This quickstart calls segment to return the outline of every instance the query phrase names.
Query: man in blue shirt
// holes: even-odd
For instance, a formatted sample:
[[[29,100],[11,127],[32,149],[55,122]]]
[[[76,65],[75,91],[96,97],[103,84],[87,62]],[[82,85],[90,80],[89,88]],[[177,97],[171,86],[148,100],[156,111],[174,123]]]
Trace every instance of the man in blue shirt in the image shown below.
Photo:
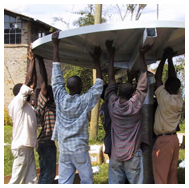
[[[82,82],[79,76],[73,76],[67,79],[67,86],[69,90],[69,93],[67,93],[65,87],[65,83],[62,75],[58,51],[59,47],[59,31],[52,34],[52,38],[53,46],[53,57],[52,80],[52,85],[56,107],[56,121],[54,130],[52,140],[58,140],[59,148],[60,152],[59,159],[59,184],[69,184],[73,183],[75,175],[75,171],[78,170],[81,181],[81,183],[87,183],[85,184],[93,183],[92,169],[89,155],[88,150],[89,150],[88,141],[88,114],[92,109],[100,98],[103,88],[103,83],[99,60],[102,50],[98,47],[96,47],[93,54],[91,54],[96,68],[96,83],[89,89],[87,93],[80,95],[82,88]]]

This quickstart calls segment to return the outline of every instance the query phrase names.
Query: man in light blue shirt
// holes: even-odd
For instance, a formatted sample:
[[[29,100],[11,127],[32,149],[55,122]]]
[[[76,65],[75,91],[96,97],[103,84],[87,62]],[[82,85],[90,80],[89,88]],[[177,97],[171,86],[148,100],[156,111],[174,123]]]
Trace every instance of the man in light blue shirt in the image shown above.
[[[55,32],[52,36],[53,48],[53,57],[52,80],[52,85],[56,107],[56,121],[54,130],[52,140],[58,140],[59,148],[60,152],[59,159],[59,184],[69,184],[73,183],[75,175],[75,171],[78,170],[81,181],[81,183],[93,183],[92,169],[89,155],[88,150],[89,150],[88,141],[88,114],[92,109],[100,98],[103,88],[103,83],[99,60],[102,50],[98,47],[96,47],[94,53],[91,55],[94,61],[96,69],[96,83],[89,89],[87,93],[80,95],[82,88],[82,82],[79,76],[73,76],[67,79],[67,86],[69,90],[69,95],[66,91],[65,87],[65,83],[62,75],[58,51],[59,47],[59,40],[58,38],[59,32]]]

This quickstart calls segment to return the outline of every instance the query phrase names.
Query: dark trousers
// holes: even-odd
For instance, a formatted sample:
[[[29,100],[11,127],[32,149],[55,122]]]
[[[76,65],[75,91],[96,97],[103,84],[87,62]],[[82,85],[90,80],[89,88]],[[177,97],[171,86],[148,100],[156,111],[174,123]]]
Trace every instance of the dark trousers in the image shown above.
[[[39,155],[39,156],[40,174],[38,183],[41,184],[52,184],[56,175],[56,147],[54,142],[45,141],[44,143],[38,143],[38,146],[37,151]]]

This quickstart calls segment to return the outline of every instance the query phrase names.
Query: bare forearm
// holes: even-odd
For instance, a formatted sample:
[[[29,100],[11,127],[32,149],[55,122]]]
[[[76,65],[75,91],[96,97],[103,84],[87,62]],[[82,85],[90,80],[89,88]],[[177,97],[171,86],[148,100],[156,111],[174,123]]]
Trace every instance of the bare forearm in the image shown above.
[[[34,70],[32,81],[33,79],[32,83],[33,81],[33,87],[31,88],[35,89],[37,85],[37,77],[35,63],[34,65],[34,69],[33,72]]]
[[[30,59],[29,67],[27,72],[26,77],[25,85],[30,86],[33,82],[33,77],[35,66],[35,62],[33,58],[31,61]]]
[[[157,88],[162,85],[163,85],[162,76],[164,66],[166,58],[167,57],[163,56],[156,71],[155,77],[156,81],[156,86]]]
[[[60,62],[59,55],[59,44],[55,45],[53,45],[53,62]]]
[[[140,65],[141,63],[140,71],[145,72],[143,71],[147,71],[147,67],[145,59],[145,55],[140,55]]]
[[[158,81],[162,80],[162,75],[164,66],[166,59],[166,57],[162,57],[162,58],[156,71],[155,77],[156,81]]]
[[[101,78],[102,80],[102,74],[100,66],[100,63],[95,63],[96,71],[96,78]]]
[[[47,86],[48,82],[46,69],[45,66],[43,59],[43,58],[38,56],[37,58],[38,58],[40,72],[41,78],[41,92],[45,97],[47,94]]]
[[[168,77],[176,77],[175,67],[174,67],[173,63],[172,58],[168,58]]]
[[[41,78],[41,82],[45,82],[46,85],[48,83],[47,74],[45,66],[43,59],[38,59],[39,61],[39,66]]]
[[[109,84],[114,84],[115,82],[114,68],[114,55],[111,55],[110,60],[108,71]]]

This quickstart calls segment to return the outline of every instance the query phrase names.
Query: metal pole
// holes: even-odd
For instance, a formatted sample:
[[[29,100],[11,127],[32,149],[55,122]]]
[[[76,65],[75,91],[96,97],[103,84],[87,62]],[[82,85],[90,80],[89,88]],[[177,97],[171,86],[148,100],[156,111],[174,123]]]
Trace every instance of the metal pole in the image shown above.
[[[150,184],[153,182],[152,161],[152,156],[153,138],[152,140],[153,134],[153,109],[154,97],[153,99],[154,91],[154,76],[152,73],[148,73],[148,91],[144,102],[142,108],[142,127],[144,130],[144,135],[147,139],[149,143],[149,145],[145,144],[144,143],[142,149],[143,153],[143,157],[144,175],[144,184]]]

